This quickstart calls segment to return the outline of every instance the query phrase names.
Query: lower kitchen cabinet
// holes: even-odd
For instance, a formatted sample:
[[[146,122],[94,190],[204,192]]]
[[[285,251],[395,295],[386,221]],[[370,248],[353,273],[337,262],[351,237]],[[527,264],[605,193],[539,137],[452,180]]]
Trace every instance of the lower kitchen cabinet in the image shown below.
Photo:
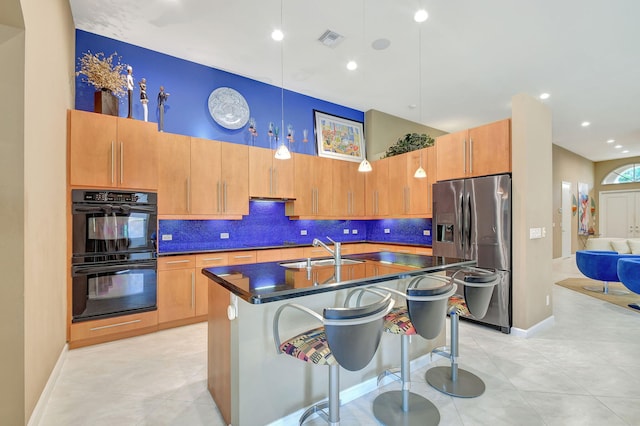
[[[196,257],[193,255],[185,256],[173,256],[159,259],[158,264],[158,320],[159,324],[168,323],[175,321],[187,320],[186,323],[191,319],[196,317],[196,299],[197,295],[196,286]]]
[[[158,327],[158,311],[151,311],[149,312],[139,313],[103,319],[73,323],[70,325],[69,336],[69,348],[71,349],[120,339],[157,331]]]

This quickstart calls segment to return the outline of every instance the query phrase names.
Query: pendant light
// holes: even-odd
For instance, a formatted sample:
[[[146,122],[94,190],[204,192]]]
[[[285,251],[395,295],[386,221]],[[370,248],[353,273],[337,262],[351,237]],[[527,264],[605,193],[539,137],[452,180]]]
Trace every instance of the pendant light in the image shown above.
[[[372,172],[372,167],[370,163],[366,157],[366,142],[363,136],[362,146],[363,148],[363,159],[359,165],[358,172]],[[362,18],[362,46],[365,46],[365,0],[364,0],[362,5],[363,9]],[[363,48],[362,60],[364,61],[364,55],[366,50]]]
[[[419,41],[418,45],[419,49],[419,62],[418,66],[419,72],[419,107],[418,109],[419,113],[418,122],[421,122],[422,118],[422,61],[421,59],[422,55],[421,28],[421,24],[426,18],[423,19],[419,17],[419,13],[424,12],[420,16],[428,16],[425,10],[421,10],[416,13],[415,19],[419,26]],[[414,178],[424,179],[428,176],[425,170],[422,166],[422,152],[420,152],[419,167],[414,174]]]
[[[281,127],[280,125],[281,132],[276,131],[276,143],[277,147],[274,158],[280,160],[287,160],[291,158],[291,154],[284,142],[284,138],[281,137],[281,142],[278,147],[277,135],[284,133],[284,72],[283,43],[284,35],[282,31],[283,23],[283,0],[281,0],[280,33],[279,31],[278,37],[272,37],[280,43],[281,73]]]

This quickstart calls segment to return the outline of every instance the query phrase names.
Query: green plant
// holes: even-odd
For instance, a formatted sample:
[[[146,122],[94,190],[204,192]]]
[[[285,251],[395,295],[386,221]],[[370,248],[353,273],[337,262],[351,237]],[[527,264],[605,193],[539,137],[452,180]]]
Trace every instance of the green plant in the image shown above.
[[[399,139],[396,143],[388,148],[383,158],[389,157],[420,149],[432,146],[434,145],[435,141],[432,137],[426,134],[409,133]]]

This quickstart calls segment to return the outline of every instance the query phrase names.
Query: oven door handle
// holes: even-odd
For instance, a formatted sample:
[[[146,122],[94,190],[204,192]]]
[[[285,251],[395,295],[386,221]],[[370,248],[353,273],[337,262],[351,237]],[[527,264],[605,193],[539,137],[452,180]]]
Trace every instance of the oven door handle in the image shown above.
[[[80,206],[74,206],[73,209],[73,213],[84,213],[105,212],[110,212],[113,207],[112,205],[82,205]]]
[[[126,263],[118,265],[78,265],[72,267],[72,275],[75,276],[92,274],[122,271],[132,269],[156,269],[157,264],[154,260],[153,262],[146,262]]]
[[[117,207],[124,213],[134,213],[138,212],[145,213],[156,213],[156,207],[154,206],[147,206],[129,205],[125,204]]]

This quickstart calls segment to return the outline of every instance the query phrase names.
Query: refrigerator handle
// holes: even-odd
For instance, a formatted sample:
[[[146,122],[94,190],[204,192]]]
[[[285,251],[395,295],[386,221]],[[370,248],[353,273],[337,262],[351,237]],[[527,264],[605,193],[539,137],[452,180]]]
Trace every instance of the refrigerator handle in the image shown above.
[[[464,246],[465,235],[463,227],[463,223],[465,222],[464,217],[462,217],[464,213],[464,197],[462,193],[461,193],[459,197],[459,211],[457,227],[459,232],[460,240],[460,248],[462,249]]]
[[[467,240],[467,247],[471,247],[471,230],[473,223],[472,225],[471,203],[471,197],[469,193],[466,194],[467,200],[467,205],[465,210],[466,212],[466,231],[465,229]]]

